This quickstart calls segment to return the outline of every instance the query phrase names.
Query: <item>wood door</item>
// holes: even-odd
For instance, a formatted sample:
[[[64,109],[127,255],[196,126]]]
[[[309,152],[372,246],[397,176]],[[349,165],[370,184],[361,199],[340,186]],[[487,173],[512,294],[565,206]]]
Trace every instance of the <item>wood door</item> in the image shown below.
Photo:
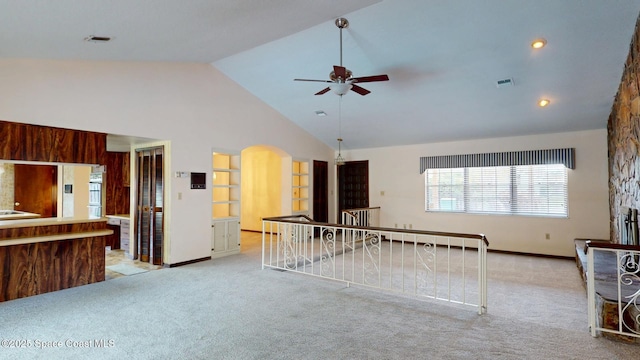
[[[350,161],[338,167],[338,207],[337,222],[341,224],[341,213],[343,209],[365,208],[369,206],[368,166],[368,159],[361,161]]]
[[[163,189],[164,182],[163,175],[163,147],[148,149],[136,150],[137,167],[137,194],[136,219],[136,257],[144,262],[150,262],[156,265],[162,265],[163,223],[164,222],[163,211],[164,192]]]
[[[313,220],[319,222],[328,222],[328,163],[325,161],[321,161],[313,160]]]
[[[57,166],[53,165],[14,164],[14,169],[14,204],[15,202],[14,210],[22,211],[39,214],[43,218],[57,216]]]

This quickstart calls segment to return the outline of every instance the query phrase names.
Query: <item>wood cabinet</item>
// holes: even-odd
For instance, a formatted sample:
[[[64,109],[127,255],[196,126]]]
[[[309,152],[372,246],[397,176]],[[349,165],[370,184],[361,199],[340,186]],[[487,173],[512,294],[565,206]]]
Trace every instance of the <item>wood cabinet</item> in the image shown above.
[[[112,221],[112,219],[108,219],[107,224],[107,229],[113,231],[113,234],[109,235],[105,237],[105,246],[110,248],[111,250],[115,250],[120,249],[120,226],[118,220],[117,224]]]
[[[106,181],[104,186],[105,196],[105,211],[107,215],[126,214],[130,213],[130,191],[129,184],[124,182],[128,176],[124,174],[125,167],[125,163],[129,163],[129,152],[107,152],[105,157],[106,175],[105,173]],[[129,169],[127,165],[127,174]]]
[[[240,166],[240,155],[236,154],[219,152],[213,152],[212,177],[212,227],[211,244],[212,258],[224,256],[239,253],[240,249],[240,183],[241,179]]]
[[[69,288],[105,280],[105,237],[112,233],[106,229],[106,222],[102,219],[89,219],[85,220],[73,218],[65,219],[50,219],[23,220],[0,225],[0,287],[0,302]]]
[[[295,214],[302,214],[309,215],[309,161],[293,160],[292,165],[292,212]]]
[[[212,221],[212,247],[211,249],[213,258],[239,253],[240,249],[240,222],[236,219],[231,220]]]
[[[102,164],[106,153],[106,134],[93,132],[26,124],[3,121],[0,122],[0,159],[7,160],[41,161],[48,162],[95,164]]]

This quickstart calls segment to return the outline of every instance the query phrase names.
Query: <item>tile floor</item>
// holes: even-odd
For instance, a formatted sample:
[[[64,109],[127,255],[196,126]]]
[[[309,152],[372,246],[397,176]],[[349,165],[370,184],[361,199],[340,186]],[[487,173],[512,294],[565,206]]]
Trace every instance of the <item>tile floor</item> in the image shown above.
[[[123,263],[129,265],[137,267],[142,269],[149,270],[154,270],[161,269],[162,266],[155,265],[148,263],[143,262],[136,260],[132,260],[125,256],[124,250],[111,250],[108,246],[105,250],[106,259],[105,260],[105,266],[110,266]],[[105,274],[105,280],[115,279],[126,275],[113,271],[106,269]]]

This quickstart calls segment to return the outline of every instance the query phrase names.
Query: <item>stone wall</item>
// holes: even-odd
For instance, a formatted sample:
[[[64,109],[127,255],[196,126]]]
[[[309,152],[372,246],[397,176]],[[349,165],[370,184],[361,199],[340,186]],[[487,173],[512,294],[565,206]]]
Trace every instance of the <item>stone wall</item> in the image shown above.
[[[14,210],[14,168],[13,164],[5,163],[0,163],[0,210]]]
[[[609,170],[610,218],[611,223],[610,230],[611,242],[620,243],[618,226],[622,208],[633,208],[640,209],[640,92],[640,39],[639,16],[631,41],[630,50],[625,65],[620,85],[613,104],[612,111],[608,120],[608,148]]]

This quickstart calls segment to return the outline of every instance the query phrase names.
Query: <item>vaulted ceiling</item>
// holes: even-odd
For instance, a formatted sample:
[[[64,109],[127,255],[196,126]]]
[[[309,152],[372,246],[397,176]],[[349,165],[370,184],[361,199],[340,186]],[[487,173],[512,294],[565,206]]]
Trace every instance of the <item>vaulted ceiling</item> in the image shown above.
[[[350,0],[280,0],[262,1],[240,0],[104,0],[0,0],[0,57],[132,61],[170,61],[210,63],[280,113],[334,148],[339,134],[344,138],[343,148],[349,149],[605,128],[622,73],[640,7],[640,0],[591,0],[569,1],[547,0]],[[313,95],[328,84],[312,82],[294,82],[294,78],[328,79],[334,65],[340,64],[340,33],[333,20],[345,16],[351,24],[343,33],[343,64],[357,77],[388,73],[390,81],[360,84],[372,92],[364,97],[352,91],[341,98],[333,93]],[[83,41],[88,35],[109,36],[112,40],[103,44]],[[536,51],[530,45],[535,38],[546,38],[547,46]],[[497,80],[512,79],[513,86],[496,87]],[[541,97],[552,101],[543,109],[536,104]],[[315,111],[324,111],[328,116],[318,117]]]

